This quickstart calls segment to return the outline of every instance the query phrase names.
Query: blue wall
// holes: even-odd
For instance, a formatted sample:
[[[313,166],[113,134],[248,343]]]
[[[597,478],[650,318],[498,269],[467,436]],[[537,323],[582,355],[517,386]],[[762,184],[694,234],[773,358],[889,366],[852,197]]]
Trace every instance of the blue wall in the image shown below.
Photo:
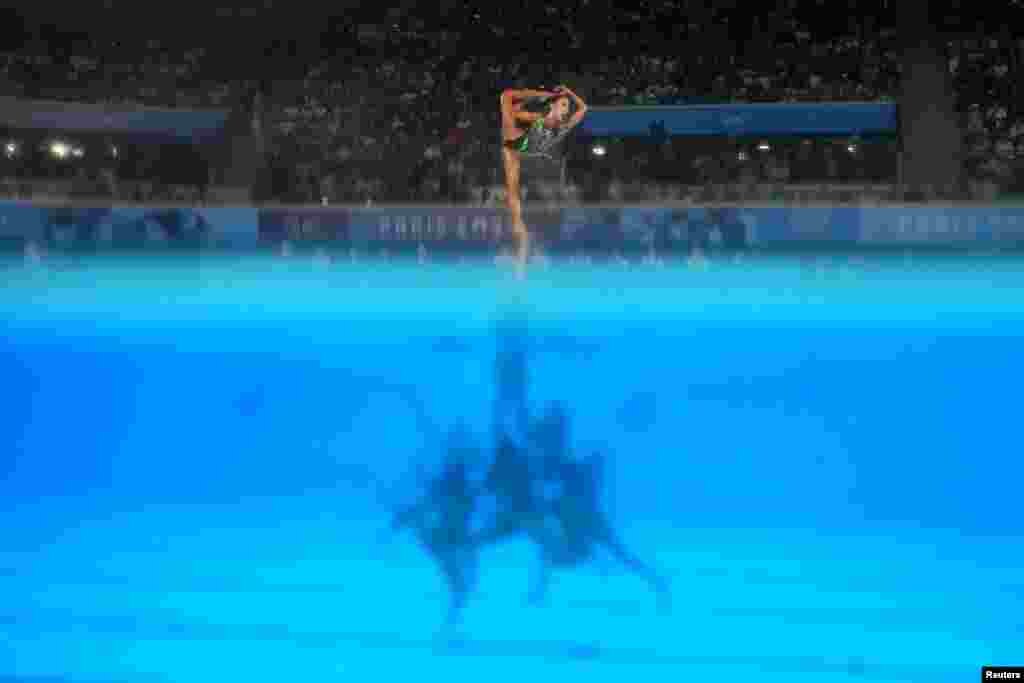
[[[663,125],[666,134],[674,136],[760,136],[825,135],[847,136],[885,134],[896,134],[898,130],[898,112],[895,103],[844,103],[802,104],[738,104],[644,107],[596,107],[589,111],[581,126],[583,132],[596,136],[644,136],[650,134],[652,125]]]

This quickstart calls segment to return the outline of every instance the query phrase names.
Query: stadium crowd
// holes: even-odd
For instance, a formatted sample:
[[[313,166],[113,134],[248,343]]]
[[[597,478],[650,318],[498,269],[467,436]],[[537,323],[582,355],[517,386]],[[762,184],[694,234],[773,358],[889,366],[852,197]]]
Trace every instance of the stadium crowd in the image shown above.
[[[581,31],[602,9],[596,0],[551,5],[512,29],[503,21],[497,4],[486,11],[450,2],[468,27],[433,29],[428,10],[395,15],[387,23],[352,24],[320,38],[329,45],[296,53],[270,75],[255,67],[249,78],[239,78],[222,63],[222,51],[151,40],[139,44],[93,38],[56,44],[44,38],[0,55],[0,94],[33,99],[176,107],[242,107],[265,138],[269,168],[257,199],[282,202],[497,201],[493,189],[501,183],[497,144],[497,93],[504,87],[572,84],[593,105],[717,102],[892,101],[899,92],[899,48],[895,31],[876,16],[851,16],[827,31],[798,13],[765,13],[738,35],[712,10],[679,19],[680,2],[641,2],[598,35]],[[1024,151],[1024,120],[1017,104],[1024,44],[1008,36],[962,37],[948,42],[949,66],[966,122],[971,176],[1013,184]],[[632,191],[655,199],[687,184],[775,182],[789,178],[795,152],[776,152],[756,165],[688,153],[676,140],[667,146],[679,177],[660,171],[656,189],[648,181]],[[650,155],[641,150],[605,173],[603,187],[632,186],[630,180],[649,176]],[[125,162],[99,164],[86,179],[95,186],[101,178],[108,191],[141,196],[140,183],[116,192],[110,175],[139,176]],[[813,181],[871,180],[865,171],[825,162]],[[9,195],[28,167],[9,148],[0,189]],[[515,51],[476,57],[489,42],[517,45]],[[644,55],[618,56],[646,29]],[[203,192],[166,188],[165,193],[200,199]],[[570,173],[570,180],[586,186],[586,180]],[[206,186],[208,178],[196,178],[195,187]],[[661,32],[651,30],[652,24],[671,27]]]

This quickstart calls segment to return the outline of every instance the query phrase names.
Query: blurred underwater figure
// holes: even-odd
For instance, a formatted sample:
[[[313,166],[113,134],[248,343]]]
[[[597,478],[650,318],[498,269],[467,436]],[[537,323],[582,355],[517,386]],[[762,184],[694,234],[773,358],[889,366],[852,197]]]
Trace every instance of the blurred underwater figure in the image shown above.
[[[450,593],[445,627],[455,627],[477,583],[481,550],[518,537],[528,538],[539,549],[539,566],[529,594],[529,603],[539,605],[545,601],[554,571],[579,568],[596,559],[602,550],[631,572],[645,580],[655,592],[660,610],[670,610],[671,600],[668,581],[628,549],[601,508],[601,494],[606,459],[598,453],[577,461],[569,451],[531,454],[508,435],[499,435],[493,457],[482,480],[472,475],[478,453],[454,448],[445,454],[445,463],[438,477],[429,483],[425,495],[415,504],[398,511],[393,519],[393,528],[412,528],[422,548],[440,569]],[[559,412],[550,412],[546,428],[567,424]],[[566,435],[557,433],[551,444],[567,444]]]
[[[478,566],[478,546],[473,540],[471,531],[477,506],[478,491],[470,474],[474,459],[477,454],[460,429],[456,428],[447,439],[445,458],[440,473],[428,484],[423,496],[417,501],[396,511],[392,518],[392,530],[410,529],[416,537],[422,549],[431,557],[444,577],[450,595],[445,627],[454,627],[476,583]]]
[[[393,528],[412,528],[420,544],[442,572],[450,592],[446,627],[456,626],[477,582],[482,549],[523,536],[538,546],[540,565],[528,596],[531,604],[541,604],[546,598],[552,574],[557,570],[578,568],[594,560],[602,549],[626,569],[646,580],[656,594],[661,609],[670,607],[668,581],[627,549],[602,508],[602,494],[606,468],[606,457],[596,452],[580,461],[573,452],[570,430],[570,408],[565,402],[551,401],[541,417],[531,417],[528,403],[529,384],[528,341],[524,320],[515,315],[499,327],[492,423],[493,447],[486,453],[474,445],[464,424],[454,428],[444,441],[441,472],[433,479],[423,482],[425,492],[418,502],[397,512],[393,520]]]

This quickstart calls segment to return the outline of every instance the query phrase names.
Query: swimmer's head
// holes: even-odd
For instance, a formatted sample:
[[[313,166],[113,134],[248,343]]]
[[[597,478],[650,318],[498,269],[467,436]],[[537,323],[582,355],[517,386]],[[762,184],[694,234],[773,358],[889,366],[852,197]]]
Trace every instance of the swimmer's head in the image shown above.
[[[570,100],[568,96],[564,95],[561,95],[549,101],[547,108],[547,118],[549,122],[557,125],[561,125],[568,121],[570,114]]]

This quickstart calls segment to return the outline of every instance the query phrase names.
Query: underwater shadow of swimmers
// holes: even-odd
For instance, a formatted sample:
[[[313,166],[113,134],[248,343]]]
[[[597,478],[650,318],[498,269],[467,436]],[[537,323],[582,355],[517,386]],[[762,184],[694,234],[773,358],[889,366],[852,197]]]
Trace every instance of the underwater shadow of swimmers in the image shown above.
[[[533,465],[526,451],[505,434],[499,437],[494,460],[483,489],[497,500],[496,511],[490,527],[474,534],[473,543],[480,549],[523,534],[540,549],[540,567],[530,595],[530,602],[540,605],[546,598],[551,576],[555,570],[577,568],[595,559],[598,551],[603,549],[628,570],[646,580],[657,595],[660,609],[669,610],[671,605],[668,581],[628,549],[602,509],[601,500],[606,458],[595,453],[582,462],[573,460],[568,444],[568,416],[562,404],[551,404],[547,415],[539,422],[532,439],[539,456]]]
[[[470,475],[470,464],[478,461],[479,451],[469,450],[456,432],[449,436],[444,465],[439,475],[429,483],[422,499],[396,512],[392,519],[392,529],[411,529],[425,552],[431,557],[448,584],[449,600],[445,628],[455,627],[477,583],[481,550],[520,536],[528,539],[539,547],[539,566],[529,593],[529,602],[537,606],[545,601],[554,571],[576,569],[595,559],[598,551],[604,549],[625,568],[645,580],[656,593],[660,612],[672,608],[668,581],[628,549],[601,509],[600,498],[604,469],[604,457],[595,454],[581,462],[574,461],[567,452],[544,452],[535,465],[509,436],[499,435],[491,465],[481,486]]]

